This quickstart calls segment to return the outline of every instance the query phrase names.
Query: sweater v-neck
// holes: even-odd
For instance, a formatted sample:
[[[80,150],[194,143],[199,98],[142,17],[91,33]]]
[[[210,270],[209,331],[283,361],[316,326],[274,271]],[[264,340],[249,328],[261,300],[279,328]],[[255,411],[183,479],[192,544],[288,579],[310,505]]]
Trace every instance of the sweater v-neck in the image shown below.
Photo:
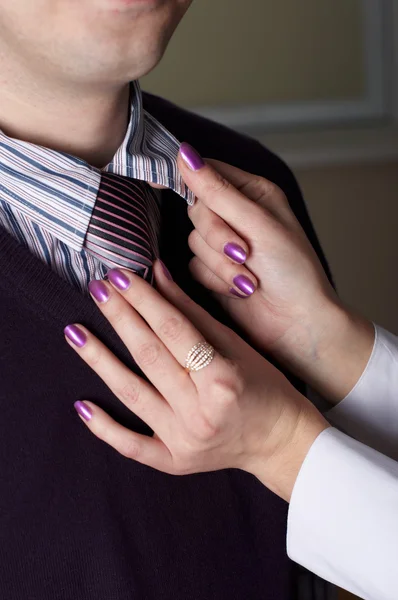
[[[81,323],[106,344],[109,349],[128,366],[137,372],[137,366],[119,337],[88,294],[86,295],[63,279],[47,265],[30,252],[28,248],[16,240],[7,232],[0,227],[0,286],[15,297],[16,301],[23,304],[39,318],[49,320],[58,328],[62,337],[65,325],[73,323]],[[160,244],[162,257],[176,274],[180,283],[187,284],[188,292],[203,299],[216,304],[202,287],[199,292],[197,285],[190,277],[188,267],[190,253],[187,242],[189,233],[192,227],[187,214],[184,201],[170,190],[163,190],[162,195],[162,211]]]
[[[0,228],[0,286],[32,312],[40,319],[52,322],[54,327],[58,327],[61,335],[65,326],[72,323],[80,323],[85,326],[98,337],[127,364],[133,365],[131,357],[110,324],[100,311],[91,298],[69,284],[37,257],[5,231]]]

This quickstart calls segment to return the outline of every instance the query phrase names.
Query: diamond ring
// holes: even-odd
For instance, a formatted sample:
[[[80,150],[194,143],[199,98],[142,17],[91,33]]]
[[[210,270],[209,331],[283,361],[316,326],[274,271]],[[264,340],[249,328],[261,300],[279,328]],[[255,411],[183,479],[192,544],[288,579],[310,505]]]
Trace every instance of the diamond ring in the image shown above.
[[[209,365],[212,361],[215,355],[215,351],[213,347],[209,344],[204,342],[200,342],[194,346],[189,352],[187,356],[185,364],[185,368],[187,372],[195,372]]]

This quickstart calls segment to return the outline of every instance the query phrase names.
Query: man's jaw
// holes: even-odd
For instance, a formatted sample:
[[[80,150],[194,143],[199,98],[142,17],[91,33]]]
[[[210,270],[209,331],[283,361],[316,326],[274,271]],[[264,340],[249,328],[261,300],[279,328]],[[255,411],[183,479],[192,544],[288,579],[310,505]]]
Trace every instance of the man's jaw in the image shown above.
[[[119,14],[125,14],[126,12],[135,13],[135,14],[152,10],[164,4],[169,0],[96,0],[98,5],[98,9],[110,11],[115,17]]]

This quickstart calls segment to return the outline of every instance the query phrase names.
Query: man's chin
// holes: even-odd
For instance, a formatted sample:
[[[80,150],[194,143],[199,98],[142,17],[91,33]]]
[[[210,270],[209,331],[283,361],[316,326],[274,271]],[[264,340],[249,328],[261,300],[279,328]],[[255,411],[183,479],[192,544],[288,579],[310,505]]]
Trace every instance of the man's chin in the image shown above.
[[[97,1],[97,6],[120,6],[124,9],[114,17],[113,12],[94,11],[94,16],[91,20],[87,12],[89,3],[85,4],[80,23],[76,27],[69,44],[71,65],[81,66],[80,76],[89,84],[123,83],[142,77],[154,69],[162,58],[172,35],[187,7],[173,0],[91,0],[94,6]]]
[[[109,19],[125,18],[130,16],[136,18],[143,14],[153,11],[171,3],[171,0],[93,0],[93,11],[105,11]]]
[[[114,56],[113,59],[108,55],[99,63],[95,61],[91,65],[86,61],[81,71],[77,76],[77,80],[86,87],[93,87],[106,88],[110,85],[115,86],[123,85],[132,81],[139,79],[153,70],[158,64],[163,56],[165,47],[159,47],[150,51],[126,53],[123,57]]]

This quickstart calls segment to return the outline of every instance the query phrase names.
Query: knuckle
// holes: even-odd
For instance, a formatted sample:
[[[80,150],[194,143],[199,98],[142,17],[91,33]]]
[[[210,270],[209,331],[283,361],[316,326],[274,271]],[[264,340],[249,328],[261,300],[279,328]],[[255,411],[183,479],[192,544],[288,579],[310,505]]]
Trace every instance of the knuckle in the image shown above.
[[[98,366],[101,360],[102,354],[100,347],[95,344],[90,346],[86,349],[85,358],[86,361],[89,366],[94,369]]]
[[[128,315],[128,309],[124,300],[115,293],[111,303],[110,301],[106,306],[106,315],[108,319],[111,323],[113,327],[120,326],[118,327],[123,327],[129,322]]]
[[[264,193],[265,188],[266,189],[268,181],[260,176],[256,175],[252,175],[249,180],[242,185],[239,190],[242,194],[246,195],[250,198],[255,199]]]
[[[136,308],[140,307],[145,301],[145,295],[137,291],[134,293],[134,297],[132,299],[132,305]]]
[[[210,393],[212,398],[218,406],[229,407],[237,403],[242,393],[242,381],[240,376],[236,372],[232,371],[231,373],[218,377],[211,382]]]
[[[286,197],[282,190],[274,183],[268,180],[264,180],[264,184],[261,192],[259,196],[258,203],[263,206],[272,210],[276,210],[285,205],[287,201]]]
[[[219,173],[215,172],[214,176],[211,182],[207,184],[206,188],[206,192],[210,194],[214,194],[223,193],[227,191],[231,187],[231,183],[225,178],[221,175]]]
[[[138,379],[130,382],[123,387],[121,389],[117,395],[121,398],[120,399],[128,406],[136,405],[140,397],[141,387]]]
[[[204,413],[200,413],[192,420],[191,425],[191,432],[192,438],[201,444],[208,443],[212,440],[218,436],[220,430],[218,425],[213,422],[212,419],[207,416]]]
[[[257,176],[254,181],[254,183],[258,188],[263,195],[268,195],[273,196],[278,190],[279,192],[279,187],[273,182],[267,179]]]
[[[153,343],[147,343],[142,345],[141,345],[137,351],[136,355],[136,359],[139,365],[145,366],[150,366],[157,362],[160,354],[160,348],[159,344]]]
[[[115,311],[114,311],[111,317],[112,323],[113,325],[118,326],[122,324],[125,319],[125,312],[119,309]]]
[[[138,307],[148,300],[148,296],[145,293],[145,283],[141,278],[137,278],[133,286],[132,284],[124,295],[129,304],[134,307]],[[125,307],[124,311],[125,315],[128,312]]]
[[[189,469],[198,460],[203,452],[214,440],[219,435],[221,423],[219,424],[214,414],[214,409],[206,410],[206,406],[191,411],[190,415],[185,415],[183,419],[182,426],[183,435],[178,445],[178,452],[175,453],[175,458],[182,467]]]
[[[175,317],[171,317],[166,319],[161,323],[160,327],[160,331],[161,335],[168,340],[174,341],[178,341],[180,339],[182,330],[182,321]]]
[[[120,453],[124,456],[131,459],[135,460],[139,457],[140,453],[140,448],[138,443],[134,438],[132,438],[127,439],[119,450]]]
[[[263,205],[272,204],[276,198],[279,198],[281,194],[280,188],[273,182],[259,176],[253,175],[250,180],[239,190],[245,195],[252,199],[256,204]]]

